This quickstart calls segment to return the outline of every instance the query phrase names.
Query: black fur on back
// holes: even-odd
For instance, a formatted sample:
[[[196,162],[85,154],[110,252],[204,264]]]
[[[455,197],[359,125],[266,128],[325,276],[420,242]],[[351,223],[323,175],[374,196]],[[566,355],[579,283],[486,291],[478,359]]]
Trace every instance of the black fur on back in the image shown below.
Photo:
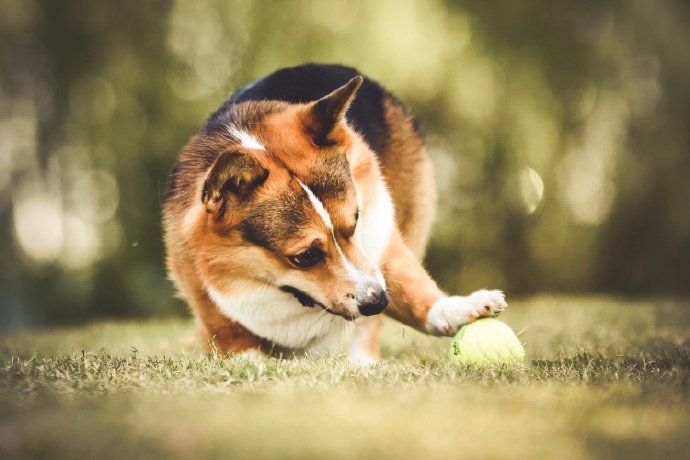
[[[208,120],[205,129],[206,133],[224,129],[221,125],[227,113],[233,105],[248,101],[271,100],[292,103],[303,103],[317,100],[345,84],[352,78],[362,74],[353,68],[339,65],[307,64],[299,66],[281,69],[235,92]],[[380,155],[385,151],[389,132],[385,119],[384,102],[386,98],[396,99],[391,94],[377,83],[365,77],[364,81],[346,114],[347,121],[364,139],[375,152]]]

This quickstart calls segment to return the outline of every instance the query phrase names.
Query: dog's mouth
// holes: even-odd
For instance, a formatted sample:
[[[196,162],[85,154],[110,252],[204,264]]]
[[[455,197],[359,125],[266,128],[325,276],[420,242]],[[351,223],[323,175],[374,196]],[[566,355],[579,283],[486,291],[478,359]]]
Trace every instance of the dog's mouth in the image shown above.
[[[317,306],[321,307],[325,311],[333,315],[341,317],[348,321],[353,321],[356,317],[349,315],[343,313],[337,312],[327,307],[321,303],[317,301],[306,293],[292,286],[281,286],[280,289],[285,292],[291,294],[299,301],[302,306],[310,308]]]

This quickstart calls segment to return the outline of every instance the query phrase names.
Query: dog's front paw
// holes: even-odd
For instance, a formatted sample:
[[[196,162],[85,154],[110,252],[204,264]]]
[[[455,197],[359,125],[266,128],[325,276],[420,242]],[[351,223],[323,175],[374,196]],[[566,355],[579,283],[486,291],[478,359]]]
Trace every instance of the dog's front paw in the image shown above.
[[[480,317],[491,316],[498,316],[507,306],[503,292],[496,290],[479,290],[468,296],[453,296],[440,299],[433,305],[428,314],[426,324],[427,332],[434,335],[451,336],[455,334],[461,326]]]
[[[505,296],[503,292],[499,290],[480,290],[472,293],[468,298],[469,301],[472,305],[477,313],[473,318],[488,316],[497,316],[507,308],[507,304],[505,300]]]

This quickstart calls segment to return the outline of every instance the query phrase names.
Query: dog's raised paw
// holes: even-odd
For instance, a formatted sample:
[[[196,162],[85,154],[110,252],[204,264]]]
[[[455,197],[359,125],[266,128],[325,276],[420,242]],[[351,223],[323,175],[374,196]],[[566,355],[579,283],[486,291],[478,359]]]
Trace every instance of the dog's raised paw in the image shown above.
[[[505,296],[503,292],[499,290],[480,290],[472,293],[468,298],[469,302],[473,305],[477,317],[492,316],[497,316],[508,307],[505,300]]]
[[[496,290],[479,290],[468,296],[453,296],[442,298],[434,304],[428,313],[426,324],[426,329],[430,334],[450,336],[454,335],[462,325],[482,317],[499,315],[507,306],[503,292]]]

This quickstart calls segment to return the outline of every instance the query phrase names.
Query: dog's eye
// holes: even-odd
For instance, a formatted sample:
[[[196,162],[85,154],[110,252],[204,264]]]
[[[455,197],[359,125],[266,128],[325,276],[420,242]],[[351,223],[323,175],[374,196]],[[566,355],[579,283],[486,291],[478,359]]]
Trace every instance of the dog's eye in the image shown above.
[[[311,248],[301,253],[293,256],[289,256],[288,259],[292,264],[299,268],[308,268],[313,266],[322,260],[324,256],[324,252],[318,248]]]
[[[355,225],[354,225],[350,228],[346,230],[343,230],[341,233],[344,238],[347,239],[351,238],[354,235],[356,228],[357,221],[356,223],[355,221]]]
[[[359,221],[360,213],[359,209],[357,209],[354,215],[354,225],[350,228],[341,232],[342,236],[347,239],[351,238],[354,235],[358,221]]]

